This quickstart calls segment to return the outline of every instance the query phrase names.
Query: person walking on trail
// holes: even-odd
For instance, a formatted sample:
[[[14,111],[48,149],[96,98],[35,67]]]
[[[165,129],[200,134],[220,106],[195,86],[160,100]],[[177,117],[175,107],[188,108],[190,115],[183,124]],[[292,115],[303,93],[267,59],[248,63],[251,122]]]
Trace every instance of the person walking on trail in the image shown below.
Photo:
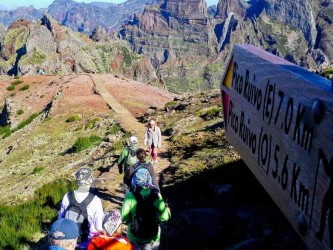
[[[146,129],[144,140],[144,145],[147,146],[151,157],[151,161],[153,164],[158,163],[157,154],[157,149],[161,147],[161,142],[162,144],[161,137],[161,131],[154,120],[151,120],[148,125]]]
[[[161,195],[158,191],[152,184],[152,178],[148,175],[144,175],[139,178],[133,175],[134,181],[133,180],[134,188],[126,194],[122,207],[121,212],[123,222],[127,224],[127,237],[133,245],[135,250],[158,249],[160,244],[161,230],[160,223],[168,221],[171,216],[170,210],[165,203]]]
[[[131,136],[128,141],[128,143],[129,145],[124,148],[119,157],[117,162],[119,171],[119,174],[122,174],[124,170],[125,172],[126,170],[126,168],[137,163],[138,159],[137,160],[136,152],[138,148],[138,142],[137,137],[133,136]]]
[[[76,181],[79,189],[66,193],[63,197],[59,214],[57,218],[66,218],[75,221],[79,228],[80,235],[78,248],[85,248],[92,237],[97,234],[103,230],[102,225],[104,214],[101,199],[97,196],[90,192],[90,187],[93,181],[92,170],[89,168],[80,168],[75,174]]]
[[[124,148],[119,157],[117,162],[119,171],[119,174],[121,174],[124,172],[125,172],[123,182],[124,180],[124,185],[126,185],[126,172],[129,167],[137,163],[138,161],[137,155],[136,154],[138,147],[138,142],[137,137],[133,136],[131,136],[128,141],[128,143],[129,145]],[[125,191],[128,191],[128,187],[125,186]]]
[[[127,170],[125,173],[125,182],[128,187],[130,187],[130,189],[133,189],[133,187],[132,183],[133,177],[139,170],[139,169],[146,168],[149,172],[150,175],[152,179],[152,185],[160,191],[160,190],[156,176],[153,165],[149,162],[146,161],[147,155],[144,149],[140,148],[138,148],[136,156],[137,154],[138,161],[137,163],[127,168]]]
[[[88,246],[87,250],[133,250],[133,247],[129,240],[122,235],[122,222],[121,215],[118,211],[114,210],[114,211],[111,210],[105,214],[103,221],[103,233],[94,237],[90,242]]]
[[[51,225],[51,226],[50,230],[48,234],[48,238],[49,250],[74,250],[76,246],[78,237],[79,237],[79,230],[77,224],[73,221],[68,219],[62,218],[57,220]]]

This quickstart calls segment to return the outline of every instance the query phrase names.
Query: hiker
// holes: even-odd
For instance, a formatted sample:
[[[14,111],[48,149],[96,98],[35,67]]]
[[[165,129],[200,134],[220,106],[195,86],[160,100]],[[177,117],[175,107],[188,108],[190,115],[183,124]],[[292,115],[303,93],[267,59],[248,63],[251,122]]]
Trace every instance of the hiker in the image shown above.
[[[61,208],[59,213],[58,218],[66,218],[71,219],[76,222],[79,228],[80,235],[79,240],[79,248],[84,248],[92,237],[102,231],[102,222],[104,215],[101,199],[89,191],[93,180],[92,171],[90,168],[80,168],[75,174],[76,181],[78,186],[77,190],[66,193],[62,199]]]
[[[153,164],[158,163],[157,156],[157,148],[160,148],[161,146],[161,132],[159,127],[154,120],[151,120],[148,125],[146,129],[144,141],[144,145],[147,146],[150,153],[151,159],[151,161]]]
[[[122,174],[124,169],[125,170],[125,172],[127,167],[135,164],[138,160],[136,156],[136,151],[138,148],[138,142],[137,137],[133,136],[132,135],[129,139],[129,145],[124,148],[119,157],[117,162],[119,171],[119,174]]]
[[[121,216],[119,212],[115,210],[116,211],[110,211],[105,214],[103,221],[103,233],[99,235],[94,237],[90,242],[88,246],[87,250],[101,250],[99,249],[108,250],[133,250],[133,247],[129,240],[122,235],[122,221]]]
[[[135,250],[152,249],[158,249],[160,244],[161,229],[159,223],[167,221],[171,216],[170,210],[166,205],[161,195],[158,191],[152,184],[152,179],[149,175],[145,175],[140,178],[133,177],[134,188],[126,194],[122,207],[121,212],[123,222],[127,224],[127,236],[131,243],[132,243]]]
[[[77,224],[71,220],[65,218],[61,218],[61,219],[56,220],[51,226],[48,237],[49,246],[49,250],[63,250],[65,249],[70,250],[74,250],[77,243],[77,240],[79,236],[79,230]]]
[[[160,191],[160,189],[157,181],[156,176],[153,165],[149,162],[146,161],[146,159],[147,155],[145,150],[141,148],[140,147],[137,151],[136,156],[137,154],[138,161],[137,163],[129,167],[125,173],[124,178],[126,185],[132,189],[133,189],[133,186],[131,182],[132,182],[133,176],[140,168],[146,168],[149,172],[150,175],[152,179],[152,185]]]

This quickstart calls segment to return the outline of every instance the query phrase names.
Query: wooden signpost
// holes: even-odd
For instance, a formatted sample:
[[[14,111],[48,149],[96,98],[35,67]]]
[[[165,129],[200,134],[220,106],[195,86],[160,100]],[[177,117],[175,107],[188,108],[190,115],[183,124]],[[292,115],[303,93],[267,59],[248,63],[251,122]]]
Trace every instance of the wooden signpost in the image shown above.
[[[225,128],[227,138],[263,186],[310,249],[333,249],[333,186],[332,182],[333,170],[333,91],[332,82],[271,54],[251,45],[236,45],[233,50],[232,55],[221,84]]]

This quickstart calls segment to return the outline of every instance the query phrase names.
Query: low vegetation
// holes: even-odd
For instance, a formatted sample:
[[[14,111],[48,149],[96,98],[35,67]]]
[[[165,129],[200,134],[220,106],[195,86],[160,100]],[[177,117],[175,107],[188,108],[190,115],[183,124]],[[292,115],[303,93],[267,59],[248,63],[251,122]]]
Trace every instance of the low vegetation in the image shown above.
[[[29,89],[30,87],[31,86],[27,84],[25,85],[18,90],[23,91],[24,91]]]
[[[76,153],[80,152],[89,148],[95,145],[96,145],[102,141],[102,138],[96,135],[92,135],[89,137],[79,137],[76,141],[73,146],[73,151]]]
[[[79,121],[82,119],[82,116],[78,114],[73,114],[75,115],[72,115],[66,119],[66,122],[69,123]]]
[[[70,182],[60,181],[58,182],[50,183],[37,190],[35,193],[34,199],[26,203],[15,206],[0,206],[0,249],[29,249],[29,245],[33,244],[32,239],[35,238],[36,233],[42,233],[45,227],[49,228],[49,225],[52,220],[56,218],[57,214],[57,205],[61,200],[65,193],[75,188],[75,182]]]
[[[0,127],[0,135],[3,134],[3,137],[1,138],[5,138],[9,136],[13,133],[20,129],[21,129],[31,123],[35,118],[39,116],[39,113],[33,113],[28,119],[21,122],[19,124],[16,128],[10,129],[10,127],[8,126]],[[1,132],[2,130],[2,134]]]

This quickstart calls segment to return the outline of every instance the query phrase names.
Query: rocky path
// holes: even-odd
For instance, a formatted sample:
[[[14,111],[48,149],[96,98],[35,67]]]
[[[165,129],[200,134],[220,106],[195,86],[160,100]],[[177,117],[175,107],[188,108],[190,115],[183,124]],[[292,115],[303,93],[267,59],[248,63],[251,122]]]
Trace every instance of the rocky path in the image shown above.
[[[144,139],[145,129],[145,125],[137,120],[129,110],[125,107],[107,90],[106,85],[106,80],[104,75],[91,75],[91,78],[94,83],[95,87],[95,92],[104,98],[105,101],[115,114],[114,116],[116,121],[118,122],[123,129],[129,132],[138,138],[140,147],[144,147],[143,143]],[[103,204],[107,210],[115,207],[119,208],[121,201],[123,197],[123,192],[122,185],[118,183],[116,187],[110,187],[106,181],[102,181],[100,184],[96,183],[96,187],[106,190],[105,189],[109,190],[105,193],[110,193],[111,197],[112,197],[111,202],[106,202]],[[168,158],[166,158],[166,153],[168,145],[167,137],[162,136],[162,146],[159,150],[159,163],[155,165],[155,171],[157,175],[164,169],[170,165]],[[114,164],[109,172],[102,173],[99,178],[101,180],[116,180],[118,173],[118,167]]]

